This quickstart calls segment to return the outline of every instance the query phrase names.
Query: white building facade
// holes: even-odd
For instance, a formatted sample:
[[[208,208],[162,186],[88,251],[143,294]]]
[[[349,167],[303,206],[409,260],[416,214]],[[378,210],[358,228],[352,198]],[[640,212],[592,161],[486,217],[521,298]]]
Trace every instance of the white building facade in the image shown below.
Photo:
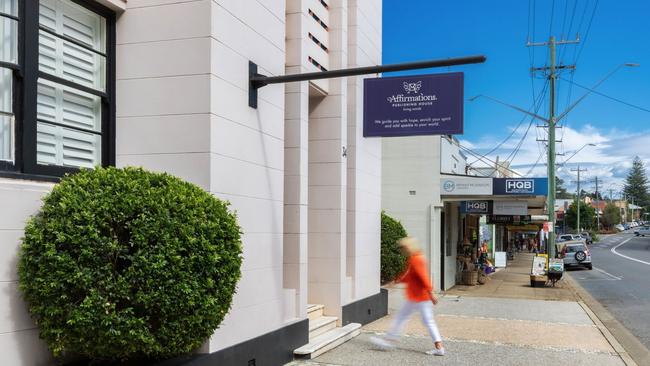
[[[139,166],[156,171],[165,171],[194,183],[218,197],[230,201],[244,232],[242,277],[230,312],[220,327],[199,351],[220,364],[246,364],[250,359],[273,364],[290,360],[294,349],[308,342],[308,308],[315,303],[340,326],[371,321],[386,313],[386,294],[379,291],[382,140],[362,138],[362,77],[271,85],[260,89],[257,109],[248,106],[249,62],[257,63],[260,74],[277,75],[381,64],[382,2],[369,0],[62,0],[9,1],[0,4],[0,33],[16,43],[0,49],[0,287],[0,348],[8,365],[48,365],[53,362],[17,291],[16,258],[25,221],[39,210],[40,201],[63,173],[98,165]]]

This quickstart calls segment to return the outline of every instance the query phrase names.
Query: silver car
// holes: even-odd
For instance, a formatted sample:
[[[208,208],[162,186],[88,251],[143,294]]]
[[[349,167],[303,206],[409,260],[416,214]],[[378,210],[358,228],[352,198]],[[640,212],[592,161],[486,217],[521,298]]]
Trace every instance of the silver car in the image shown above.
[[[562,251],[564,264],[565,267],[576,266],[583,266],[590,270],[593,268],[592,263],[591,255],[589,250],[586,244],[582,243],[567,243]]]

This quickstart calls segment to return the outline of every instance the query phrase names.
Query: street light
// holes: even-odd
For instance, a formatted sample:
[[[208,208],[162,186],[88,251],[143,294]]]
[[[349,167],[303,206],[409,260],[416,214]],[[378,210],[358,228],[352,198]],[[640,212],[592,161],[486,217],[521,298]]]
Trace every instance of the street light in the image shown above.
[[[555,78],[554,69],[555,57],[554,48],[552,48],[551,55],[551,74],[549,78],[551,82],[551,93],[550,112],[548,118],[544,117],[532,112],[533,108],[529,110],[507,103],[487,95],[479,95],[469,98],[469,101],[474,101],[480,97],[484,97],[498,103],[521,112],[534,118],[545,122],[549,127],[549,144],[547,170],[548,168],[549,191],[547,197],[547,203],[549,219],[554,229],[555,223],[554,207],[555,195],[555,174],[557,168],[555,162],[555,126],[560,121],[582,101],[612,75],[624,66],[631,67],[640,66],[635,63],[629,63],[621,64],[600,80],[590,89],[572,104],[556,118],[554,110],[555,92],[554,86]],[[555,236],[551,231],[548,242],[549,254],[553,255],[555,250]]]
[[[572,158],[576,155],[583,149],[588,146],[592,146],[594,147],[598,145],[594,143],[587,143],[573,153],[569,158],[565,159],[562,163],[556,165],[562,167],[563,166]]]

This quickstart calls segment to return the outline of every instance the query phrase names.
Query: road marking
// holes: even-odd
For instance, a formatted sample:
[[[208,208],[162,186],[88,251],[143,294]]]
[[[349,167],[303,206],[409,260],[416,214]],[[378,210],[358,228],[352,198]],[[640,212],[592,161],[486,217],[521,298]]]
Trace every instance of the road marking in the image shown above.
[[[624,258],[640,263],[650,266],[650,262],[643,261],[635,258],[633,258],[619,253],[615,250],[625,244],[633,238],[629,238],[619,244],[615,247],[610,250],[612,253]]]
[[[593,269],[610,277],[614,279],[615,280],[622,280],[622,277],[616,276],[609,273],[599,268],[593,267]]]

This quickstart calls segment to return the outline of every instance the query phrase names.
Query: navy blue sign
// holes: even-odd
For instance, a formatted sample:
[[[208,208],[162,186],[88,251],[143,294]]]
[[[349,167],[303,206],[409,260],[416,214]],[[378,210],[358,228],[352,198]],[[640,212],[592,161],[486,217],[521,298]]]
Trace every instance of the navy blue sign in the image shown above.
[[[426,135],[463,134],[463,110],[464,78],[463,73],[447,73],[399,77],[388,77],[364,79],[364,137],[380,137]]]
[[[545,196],[548,192],[548,178],[493,178],[493,195],[528,195]]]
[[[488,200],[484,200],[480,201],[460,201],[460,214],[491,214],[493,207],[493,202]]]

